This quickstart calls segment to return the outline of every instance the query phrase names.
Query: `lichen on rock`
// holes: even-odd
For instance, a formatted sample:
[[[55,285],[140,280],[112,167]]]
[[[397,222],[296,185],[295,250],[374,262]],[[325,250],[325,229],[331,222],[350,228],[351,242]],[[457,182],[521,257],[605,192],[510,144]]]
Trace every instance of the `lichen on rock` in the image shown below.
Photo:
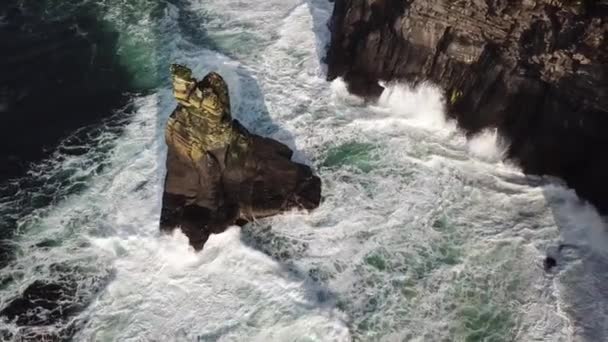
[[[167,125],[166,138],[169,145],[173,147],[181,158],[197,163],[207,152],[226,147],[236,141],[244,141],[247,146],[247,138],[233,127],[230,111],[230,104],[227,86],[221,77],[215,73],[210,73],[199,83],[193,78],[191,70],[181,65],[172,65],[171,69],[174,95],[179,105],[171,116]]]

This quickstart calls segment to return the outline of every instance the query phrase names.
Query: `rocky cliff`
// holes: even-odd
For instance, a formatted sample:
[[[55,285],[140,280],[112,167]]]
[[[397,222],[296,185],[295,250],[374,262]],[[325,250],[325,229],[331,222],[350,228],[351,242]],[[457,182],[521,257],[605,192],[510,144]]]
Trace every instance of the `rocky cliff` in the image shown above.
[[[396,80],[414,82],[429,80],[441,86],[445,92],[449,113],[463,129],[472,134],[486,127],[496,127],[510,142],[509,157],[519,162],[527,173],[557,175],[603,211],[608,213],[608,182],[604,179],[608,172],[608,133],[608,1],[602,0],[371,0],[337,0],[330,24],[332,35],[327,57],[329,79],[343,76],[354,93],[375,97],[383,90],[377,84],[378,80]]]
[[[161,216],[161,229],[168,231],[180,227],[196,249],[201,249],[211,233],[220,233],[229,226],[276,214],[292,208],[314,209],[320,203],[321,183],[308,166],[291,161],[293,152],[286,146],[276,141],[249,133],[239,122],[231,118],[228,86],[217,73],[210,73],[200,82],[193,78],[191,70],[176,64],[172,68],[172,78],[177,107],[170,117],[166,130],[166,141],[168,146],[167,169]]]

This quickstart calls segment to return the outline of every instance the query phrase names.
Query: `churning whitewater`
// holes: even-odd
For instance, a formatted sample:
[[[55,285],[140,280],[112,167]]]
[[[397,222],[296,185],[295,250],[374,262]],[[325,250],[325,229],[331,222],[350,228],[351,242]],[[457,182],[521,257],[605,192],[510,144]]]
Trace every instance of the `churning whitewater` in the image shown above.
[[[491,130],[468,140],[445,115],[442,94],[431,85],[389,84],[377,104],[369,104],[349,94],[341,81],[326,82],[322,60],[329,35],[327,24],[333,5],[325,0],[272,0],[268,1],[216,0],[169,1],[154,20],[140,20],[128,26],[129,34],[142,41],[147,49],[138,53],[158,55],[159,77],[168,78],[169,61],[189,65],[197,76],[216,70],[228,81],[234,116],[254,133],[275,138],[296,150],[295,159],[315,167],[324,184],[322,206],[309,213],[295,211],[212,236],[201,253],[194,253],[183,234],[161,235],[158,226],[166,150],[162,131],[175,104],[166,81],[151,95],[135,96],[119,120],[111,119],[78,139],[67,139],[50,159],[33,168],[27,181],[14,181],[21,189],[10,197],[0,197],[0,210],[19,217],[15,256],[1,272],[0,308],[19,295],[34,281],[57,282],[75,290],[64,296],[62,305],[75,313],[62,321],[25,328],[9,321],[3,336],[28,336],[53,331],[78,341],[349,341],[354,340],[423,341],[608,340],[608,286],[605,224],[593,208],[555,180],[524,176],[516,167],[501,162],[507,144]],[[47,206],[15,209],[25,194],[53,198]],[[106,20],[120,26],[126,20],[119,5]],[[547,254],[557,259],[557,268],[547,273],[542,264]],[[126,60],[135,71],[142,58]],[[69,154],[73,148],[86,149],[87,153]],[[35,312],[44,323],[45,310]],[[126,7],[145,6],[144,0]]]

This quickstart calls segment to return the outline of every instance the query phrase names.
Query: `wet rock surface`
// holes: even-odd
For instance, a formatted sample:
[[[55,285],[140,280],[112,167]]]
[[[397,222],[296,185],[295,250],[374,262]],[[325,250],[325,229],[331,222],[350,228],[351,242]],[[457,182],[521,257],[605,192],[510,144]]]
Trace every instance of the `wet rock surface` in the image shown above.
[[[193,78],[190,69],[175,64],[172,68],[174,95],[179,104],[167,123],[166,138],[168,147],[167,172],[161,217],[161,230],[170,231],[178,227],[187,235],[193,247],[201,249],[211,233],[222,233],[229,225],[242,224],[260,218],[270,216],[292,208],[315,209],[320,203],[321,182],[308,166],[291,161],[293,151],[282,143],[249,133],[240,123],[231,117],[228,87],[219,74],[210,73],[200,82]]]
[[[337,0],[331,22],[332,38],[327,57],[329,79],[344,77],[353,92],[369,97],[377,97],[383,90],[377,86],[377,80],[417,82],[429,80],[441,86],[445,92],[449,112],[469,134],[473,134],[485,128],[496,127],[510,141],[509,156],[520,163],[527,173],[560,176],[583,197],[589,200],[604,212],[608,212],[608,184],[603,180],[608,171],[608,161],[603,156],[608,147],[608,71],[608,2],[601,0],[578,1],[552,0],[511,2],[499,0]]]

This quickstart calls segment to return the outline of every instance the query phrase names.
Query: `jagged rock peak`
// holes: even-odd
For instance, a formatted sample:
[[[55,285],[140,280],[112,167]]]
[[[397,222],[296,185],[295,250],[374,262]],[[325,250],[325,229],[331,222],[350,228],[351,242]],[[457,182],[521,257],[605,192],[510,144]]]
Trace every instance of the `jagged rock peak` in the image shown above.
[[[168,147],[167,158],[167,172],[161,217],[161,230],[170,231],[179,227],[188,237],[195,249],[201,249],[211,233],[219,233],[231,225],[244,223],[294,208],[313,209],[320,204],[321,182],[308,166],[291,161],[293,151],[282,143],[250,133],[236,120],[231,118],[229,91],[226,82],[217,73],[210,73],[200,81],[193,78],[191,70],[184,66],[172,65],[171,70],[174,95],[178,104],[168,121],[165,134]]]

